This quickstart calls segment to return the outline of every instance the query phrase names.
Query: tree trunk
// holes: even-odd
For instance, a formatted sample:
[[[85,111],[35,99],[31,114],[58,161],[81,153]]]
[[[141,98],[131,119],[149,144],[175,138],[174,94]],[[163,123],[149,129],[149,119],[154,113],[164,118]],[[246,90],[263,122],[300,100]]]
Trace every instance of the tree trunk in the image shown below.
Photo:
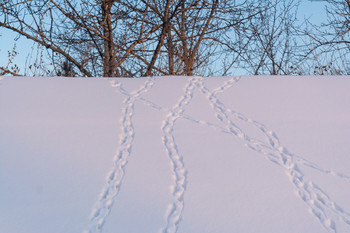
[[[174,75],[174,47],[172,39],[171,31],[171,27],[169,24],[168,29],[168,36],[167,40],[168,44],[168,68],[169,75]]]
[[[111,11],[114,0],[103,0],[102,3],[102,15],[103,19],[102,23],[103,29],[103,33],[106,38],[105,40],[104,38],[104,47],[103,68],[103,76],[106,77],[110,77],[114,76],[116,67],[115,64],[114,46],[113,37],[113,32],[111,15]]]

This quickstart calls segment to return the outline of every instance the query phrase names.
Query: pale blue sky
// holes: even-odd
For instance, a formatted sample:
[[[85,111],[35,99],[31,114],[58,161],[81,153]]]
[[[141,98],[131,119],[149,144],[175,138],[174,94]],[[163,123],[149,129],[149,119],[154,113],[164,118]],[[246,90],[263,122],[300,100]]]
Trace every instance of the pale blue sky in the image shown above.
[[[0,27],[0,65],[6,64],[8,60],[7,55],[7,51],[12,49],[16,43],[17,50],[19,54],[15,57],[15,62],[20,68],[22,74],[26,63],[31,56],[29,55],[32,51],[35,46],[32,42],[28,40],[23,37],[18,38],[17,42],[15,39],[17,35],[10,31]],[[300,22],[303,22],[305,17],[310,17],[312,22],[319,23],[326,20],[326,16],[324,8],[324,3],[321,1],[314,1],[302,0],[301,4],[299,8],[299,18]],[[36,54],[35,51],[32,57],[32,62],[35,58]]]

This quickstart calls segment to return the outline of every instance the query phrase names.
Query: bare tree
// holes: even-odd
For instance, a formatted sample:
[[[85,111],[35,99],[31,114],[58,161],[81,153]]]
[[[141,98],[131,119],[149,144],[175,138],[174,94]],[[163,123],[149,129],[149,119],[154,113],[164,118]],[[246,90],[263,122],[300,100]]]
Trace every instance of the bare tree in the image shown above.
[[[5,1],[0,4],[0,27],[9,29],[44,47],[51,52],[50,58],[55,69],[62,66],[62,62],[57,64],[58,61],[69,61],[74,67],[76,73],[85,76],[124,76],[123,64],[126,60],[135,46],[139,44],[158,29],[160,25],[147,26],[145,21],[139,20],[147,12],[138,12],[142,16],[133,17],[129,17],[129,14],[133,14],[118,1],[112,0],[83,0],[79,1],[57,0],[50,0],[40,1],[36,0],[28,1],[14,0],[16,1]],[[134,27],[144,29],[141,31],[131,29]]]
[[[13,76],[19,76],[19,71],[20,71],[19,67],[15,64],[14,63],[14,59],[17,55],[18,53],[16,49],[16,43],[11,51],[7,51],[7,55],[8,61],[3,65],[0,64],[0,76],[3,76],[9,74]],[[1,34],[0,36],[1,38]]]
[[[35,68],[51,67],[48,75],[126,77],[133,77],[157,75],[227,75],[243,69],[254,74],[288,74],[292,72],[290,68],[296,57],[295,23],[296,19],[297,0],[265,0],[261,1],[247,0],[236,1],[228,0],[83,0],[76,1],[62,0],[7,0],[0,3],[0,28],[6,28],[34,42],[39,46],[37,50],[41,52],[39,66],[30,66]]]
[[[299,59],[298,53],[297,32],[297,12],[299,1],[291,0],[264,0],[259,2],[259,11],[254,16],[249,18],[243,29],[236,34],[239,44],[239,49],[234,48],[234,52],[238,54],[236,64],[241,69],[245,69],[248,73],[256,75],[262,74],[277,75],[293,74],[293,66]]]
[[[255,6],[259,5],[254,1],[240,1],[240,2],[224,0],[206,0],[202,1],[194,0],[178,0],[176,1],[148,1],[147,3],[150,9],[153,9],[153,15],[150,23],[162,23],[162,29],[156,37],[146,45],[139,57],[145,64],[146,70],[145,75],[203,75],[212,74],[216,75],[221,74],[221,68],[222,64],[218,61],[228,54],[226,47],[227,43],[237,44],[237,41],[232,41],[232,34],[242,29],[247,20],[258,12]],[[150,49],[152,46],[156,48],[154,50]]]
[[[188,1],[180,0],[178,1],[173,1],[173,6],[169,5],[165,5],[164,10],[155,16],[160,18],[158,19],[163,21],[163,27],[161,32],[157,39],[157,45],[155,50],[152,54],[152,58],[147,68],[145,75],[150,75],[158,70],[162,70],[171,75],[175,74],[180,75],[193,75],[209,56],[199,52],[204,45],[209,51],[213,48],[206,43],[215,32],[222,30],[219,27],[214,29],[214,25],[218,20],[217,16],[220,9],[219,0],[197,1]]]
[[[350,0],[324,0],[321,2],[325,2],[325,9],[327,13],[327,20],[320,25],[316,25],[310,22],[309,23],[310,29],[305,31],[305,35],[307,35],[309,42],[307,46],[306,56],[308,56],[310,65],[312,68],[314,74],[323,75],[335,75],[350,74]]]

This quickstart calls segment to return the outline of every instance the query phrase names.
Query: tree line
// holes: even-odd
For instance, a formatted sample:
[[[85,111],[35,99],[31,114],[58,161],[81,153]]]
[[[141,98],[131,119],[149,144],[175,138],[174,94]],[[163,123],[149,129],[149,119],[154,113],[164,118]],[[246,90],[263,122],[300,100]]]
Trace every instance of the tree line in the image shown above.
[[[167,75],[193,75],[212,76],[233,75],[238,72],[258,75],[265,74],[269,75],[350,74],[349,54],[350,50],[350,0],[325,0],[326,4],[327,19],[320,26],[307,21],[300,22],[297,17],[300,1],[296,0],[113,0],[5,0],[0,3],[0,28],[2,33],[9,30],[33,42],[36,46],[36,60],[26,65],[26,74],[54,76],[117,77],[133,77]],[[0,75],[19,75],[23,73],[13,61],[18,52],[15,47],[9,52],[7,64],[0,64]]]

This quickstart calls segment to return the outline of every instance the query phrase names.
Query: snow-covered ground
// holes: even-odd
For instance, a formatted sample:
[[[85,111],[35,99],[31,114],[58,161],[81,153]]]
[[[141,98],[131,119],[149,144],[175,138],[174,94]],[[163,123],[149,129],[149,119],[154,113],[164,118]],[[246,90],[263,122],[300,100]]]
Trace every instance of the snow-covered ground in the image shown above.
[[[212,78],[190,77],[158,77],[146,79],[20,78],[6,77],[0,81],[0,233],[79,233],[83,232],[126,233],[216,233],[320,233],[331,232],[350,233],[350,77],[224,77]]]

